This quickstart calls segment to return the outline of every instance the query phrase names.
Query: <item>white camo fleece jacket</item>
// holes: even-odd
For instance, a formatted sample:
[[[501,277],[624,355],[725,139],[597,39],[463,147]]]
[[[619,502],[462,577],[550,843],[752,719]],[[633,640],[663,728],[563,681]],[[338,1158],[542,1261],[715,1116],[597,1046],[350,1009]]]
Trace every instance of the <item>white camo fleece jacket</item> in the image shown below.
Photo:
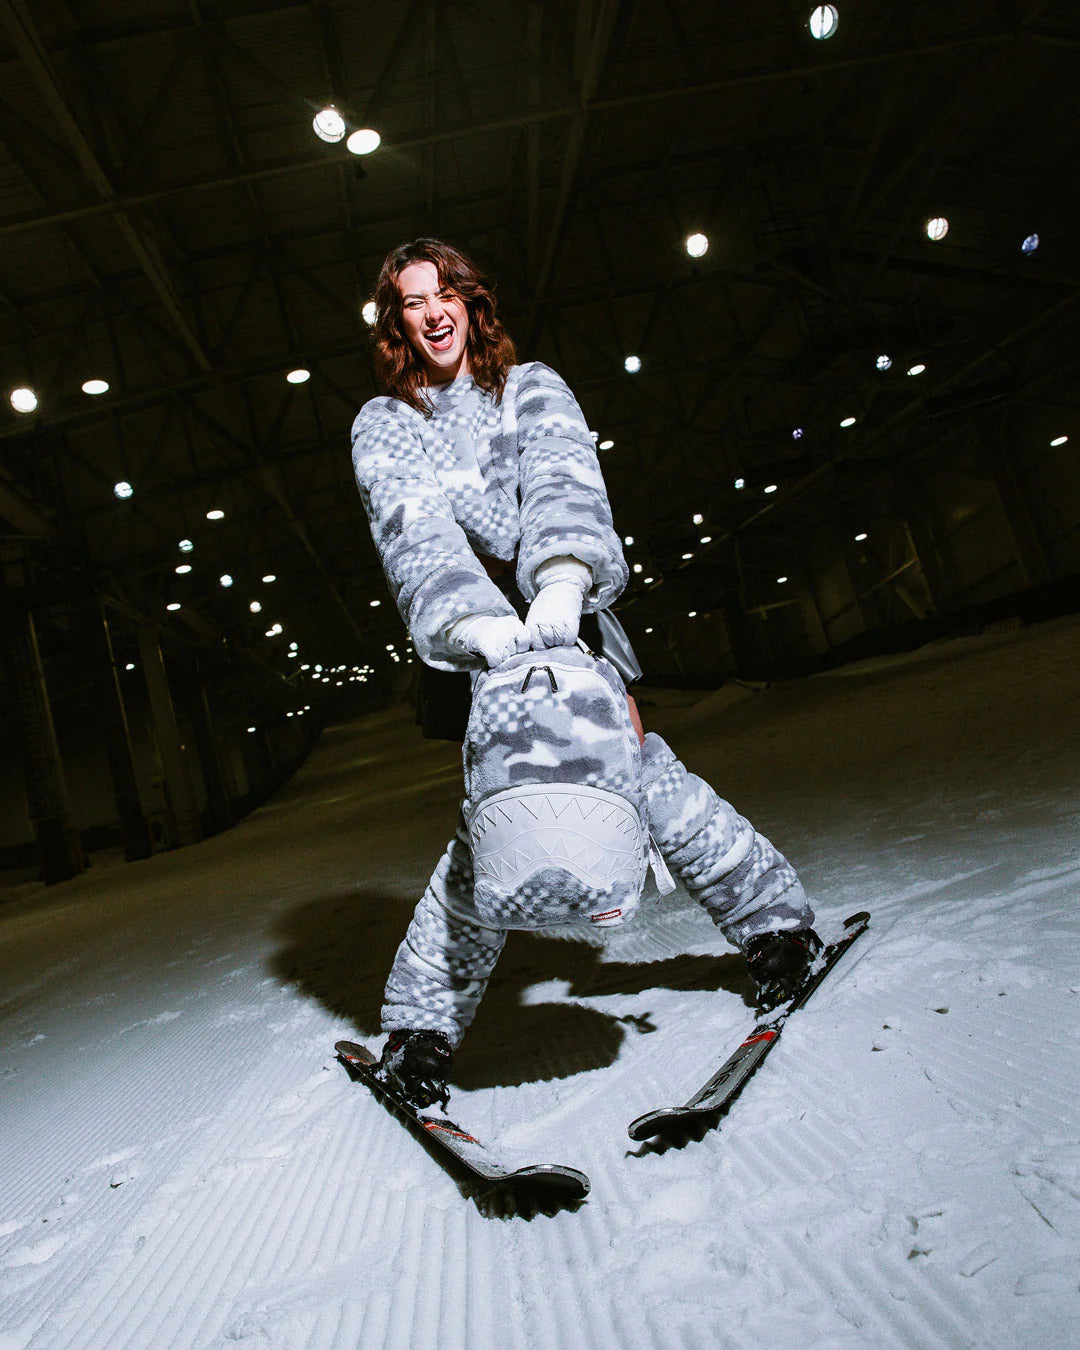
[[[625,588],[628,572],[590,431],[579,406],[562,377],[540,361],[512,367],[500,404],[477,386],[469,374],[427,391],[434,412],[427,418],[397,399],[381,395],[366,403],[352,425],[352,451],[355,476],[392,595],[420,658],[432,667],[449,671],[482,668],[482,658],[462,654],[447,644],[446,630],[464,615],[513,615],[514,609],[485,572],[477,553],[509,562],[517,557],[517,585],[527,602],[535,598],[535,569],[551,558],[570,555],[587,564],[594,580],[583,607],[585,613],[607,608]]]

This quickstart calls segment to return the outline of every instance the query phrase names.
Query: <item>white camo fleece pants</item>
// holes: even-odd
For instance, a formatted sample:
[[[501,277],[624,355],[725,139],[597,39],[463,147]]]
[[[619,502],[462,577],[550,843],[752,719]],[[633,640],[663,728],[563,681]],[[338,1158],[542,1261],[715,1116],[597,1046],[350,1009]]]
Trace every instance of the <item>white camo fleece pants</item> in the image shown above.
[[[670,870],[717,924],[726,939],[741,950],[750,938],[765,932],[813,926],[814,916],[793,866],[701,778],[688,772],[660,736],[647,732],[642,752],[650,831]],[[471,1022],[507,936],[505,930],[483,926],[472,905],[472,859],[463,821],[437,865],[397,953],[386,986],[382,1018],[383,1031],[425,1028],[443,1032],[456,1048]]]

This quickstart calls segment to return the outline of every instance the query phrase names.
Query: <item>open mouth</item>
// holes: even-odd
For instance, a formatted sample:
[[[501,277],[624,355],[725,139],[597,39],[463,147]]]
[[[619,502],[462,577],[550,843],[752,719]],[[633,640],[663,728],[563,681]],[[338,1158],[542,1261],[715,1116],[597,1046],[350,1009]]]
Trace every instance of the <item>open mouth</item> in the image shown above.
[[[445,325],[437,329],[424,333],[425,341],[433,348],[438,351],[448,350],[452,343],[454,334],[453,325]]]

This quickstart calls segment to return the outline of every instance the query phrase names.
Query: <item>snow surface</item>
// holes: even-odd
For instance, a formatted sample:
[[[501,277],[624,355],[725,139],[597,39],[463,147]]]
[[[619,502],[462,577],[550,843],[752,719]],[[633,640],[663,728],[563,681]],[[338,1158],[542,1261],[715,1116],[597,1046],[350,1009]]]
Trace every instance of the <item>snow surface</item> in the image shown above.
[[[800,868],[826,931],[863,906],[874,911],[872,930],[807,1006],[718,1129],[683,1147],[631,1146],[624,1126],[646,1109],[684,1099],[741,1038],[751,1018],[743,966],[681,892],[643,910],[633,930],[581,940],[514,935],[459,1062],[452,1110],[459,1121],[537,1161],[561,1161],[589,1172],[594,1191],[578,1210],[530,1216],[474,1201],[333,1059],[340,1036],[377,1042],[378,995],[394,949],[453,823],[460,770],[453,747],[422,741],[402,709],[329,730],[295,780],[232,832],[136,865],[105,859],[65,886],[10,885],[0,909],[0,1350],[196,1347],[655,1347],[1069,1347],[1080,1344],[1080,917],[1080,621],[1072,617],[1014,633],[954,641],[742,696],[644,693],[644,719],[786,850]]]

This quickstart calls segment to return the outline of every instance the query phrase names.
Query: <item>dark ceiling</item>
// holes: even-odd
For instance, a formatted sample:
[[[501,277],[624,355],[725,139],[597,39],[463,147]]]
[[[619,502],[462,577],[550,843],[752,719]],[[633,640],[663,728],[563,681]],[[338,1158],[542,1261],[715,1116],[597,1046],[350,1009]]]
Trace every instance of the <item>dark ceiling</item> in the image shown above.
[[[569,380],[599,436],[617,523],[656,574],[707,605],[731,583],[734,539],[765,552],[926,459],[957,454],[974,426],[971,408],[1002,402],[1040,428],[1073,403],[1080,346],[1076,243],[1080,10],[1073,0],[840,1],[836,35],[816,42],[806,27],[811,4],[777,0],[401,0],[185,0],[0,0],[0,317],[4,394],[0,415],[0,535],[9,592],[27,583],[42,597],[81,574],[134,624],[147,619],[199,642],[223,635],[269,669],[285,669],[288,639],[312,662],[379,664],[401,639],[351,476],[347,434],[356,409],[375,392],[364,305],[385,252],[421,233],[443,237],[474,253],[498,280],[502,309],[523,359],[545,359]],[[382,146],[362,159],[314,137],[312,116],[332,101],[353,127],[377,128]],[[623,615],[629,624],[660,620],[674,590],[633,580]],[[36,414],[15,413],[6,394],[22,384],[38,393]],[[714,541],[683,566],[697,511]],[[683,246],[693,230],[709,235],[708,254],[694,262]],[[946,239],[929,242],[924,222],[940,214],[951,222]],[[180,538],[193,540],[192,573],[178,577]],[[87,377],[106,378],[110,391],[95,399],[80,391]],[[283,377],[300,365],[312,378],[294,387]],[[113,496],[118,479],[133,484],[130,501]],[[1019,243],[1037,231],[1041,244],[1025,256]],[[641,356],[640,374],[623,370],[627,353]]]

